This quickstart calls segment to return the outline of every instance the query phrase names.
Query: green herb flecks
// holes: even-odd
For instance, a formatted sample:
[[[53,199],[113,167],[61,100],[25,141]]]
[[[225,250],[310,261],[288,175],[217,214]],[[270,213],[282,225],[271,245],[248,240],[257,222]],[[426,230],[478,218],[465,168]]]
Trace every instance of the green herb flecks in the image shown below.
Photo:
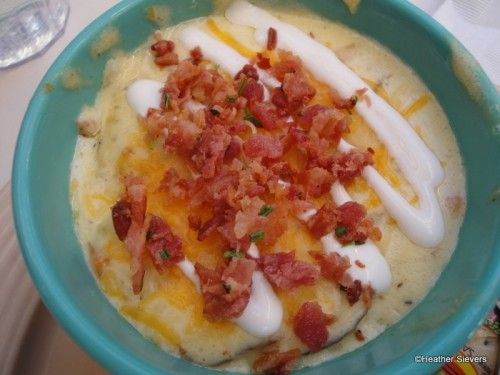
[[[233,95],[227,95],[226,97],[226,101],[230,103],[234,103],[237,99],[237,96]]]
[[[244,113],[244,120],[251,122],[255,127],[260,128],[262,127],[262,125],[260,121],[254,117],[250,111],[245,106]]]
[[[171,255],[169,250],[168,249],[164,249],[160,252],[160,256],[162,260],[164,260],[169,259]]]
[[[245,254],[236,250],[231,249],[226,251],[225,251],[223,255],[225,259],[240,258],[244,257]]]
[[[170,95],[167,93],[165,93],[164,98],[165,110],[168,111],[169,107]]]
[[[335,229],[335,233],[336,237],[341,237],[347,234],[348,230],[346,226],[340,226]]]
[[[229,294],[231,291],[231,286],[229,284],[225,283],[223,283],[223,286],[226,292],[226,294]]]
[[[265,233],[263,230],[259,230],[255,232],[250,234],[249,237],[251,242],[255,242],[260,241],[265,238]]]
[[[238,93],[238,96],[241,96],[243,93],[246,87],[248,82],[247,78],[243,78],[241,82],[240,83],[237,93]]]
[[[263,205],[259,212],[259,216],[263,216],[266,217],[273,211],[273,207],[270,205]]]

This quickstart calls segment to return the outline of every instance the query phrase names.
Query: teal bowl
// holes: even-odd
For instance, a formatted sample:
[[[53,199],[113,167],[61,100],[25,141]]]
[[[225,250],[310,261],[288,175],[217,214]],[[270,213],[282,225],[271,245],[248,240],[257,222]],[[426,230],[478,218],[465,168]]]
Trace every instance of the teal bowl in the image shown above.
[[[426,297],[409,315],[375,339],[357,350],[315,367],[299,370],[298,374],[347,374],[368,373],[387,374],[430,373],[441,365],[434,363],[416,363],[415,355],[451,355],[463,345],[477,327],[500,294],[500,99],[495,89],[474,60],[449,33],[418,9],[401,0],[374,0],[362,2],[357,12],[352,16],[340,1],[308,0],[301,3],[323,16],[343,23],[379,41],[414,69],[434,94],[446,113],[457,138],[466,169],[468,206],[458,245],[450,261],[435,286]],[[12,181],[13,203],[17,232],[26,264],[45,304],[63,327],[90,355],[111,372],[119,374],[205,374],[216,373],[165,353],[143,337],[120,316],[101,293],[86,264],[73,227],[69,196],[69,172],[77,136],[75,121],[82,105],[92,103],[100,87],[107,54],[95,59],[88,52],[91,41],[107,26],[114,25],[121,33],[120,50],[134,50],[156,27],[145,18],[146,7],[157,3],[170,6],[172,23],[210,14],[213,8],[210,1],[125,0],[106,12],[86,28],[64,51],[53,64],[37,88],[24,118],[16,149]],[[59,83],[61,73],[69,67],[76,68],[88,84],[76,91],[65,90]],[[457,79],[454,71],[462,71]],[[286,1],[272,1],[286,5]]]

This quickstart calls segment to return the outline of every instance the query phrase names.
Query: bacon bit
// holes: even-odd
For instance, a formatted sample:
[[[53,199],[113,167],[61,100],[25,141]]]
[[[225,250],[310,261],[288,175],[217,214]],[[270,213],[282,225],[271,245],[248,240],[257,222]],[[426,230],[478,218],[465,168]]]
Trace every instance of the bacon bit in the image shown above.
[[[359,268],[364,268],[366,267],[364,263],[363,264],[360,260],[356,260],[355,263]]]
[[[156,57],[162,56],[168,53],[173,52],[175,48],[175,44],[173,41],[169,40],[160,40],[150,46],[151,49],[154,53]]]
[[[275,286],[283,289],[288,290],[307,285],[314,285],[319,278],[320,272],[319,267],[306,262],[300,261],[295,259],[295,252],[292,251],[287,253],[284,252],[262,255],[257,261],[268,280]]]
[[[157,65],[162,66],[166,66],[178,64],[179,61],[178,56],[174,51],[175,47],[175,42],[168,40],[161,40],[151,45],[151,49],[155,56],[154,60]]]
[[[355,337],[358,341],[365,341],[365,338],[361,330],[360,329],[356,329],[354,333]]]
[[[231,137],[226,133],[224,127],[221,125],[217,125],[203,130],[201,134],[201,138],[198,143],[194,155],[191,157],[197,169],[202,173],[203,178],[208,179],[215,176],[223,163],[225,152],[231,141]]]
[[[337,227],[343,227],[347,230],[339,236],[337,234],[337,240],[343,244],[347,244],[353,241],[360,242],[365,242],[369,237],[376,241],[381,239],[381,231],[373,225],[373,220],[366,218],[366,210],[360,203],[350,201],[352,202],[347,202],[336,208],[337,214]]]
[[[347,285],[346,292],[346,296],[350,305],[352,306],[354,304],[358,301],[362,293],[362,285],[360,281],[359,280],[355,280],[355,281],[348,286]]]
[[[272,68],[272,72],[277,79],[282,82],[284,78],[286,73],[294,73],[301,70],[301,62],[300,58],[286,51],[280,51],[279,56],[280,60]]]
[[[246,83],[244,87],[241,91],[241,96],[245,98],[250,102],[256,101],[260,102],[263,101],[264,97],[264,89],[263,85],[257,82],[258,81],[252,78],[249,78]]]
[[[335,108],[339,109],[343,109],[352,110],[355,106],[359,98],[355,95],[353,95],[349,98],[342,98],[336,90],[331,90],[330,94],[330,98]]]
[[[337,145],[343,133],[348,131],[349,118],[340,111],[333,109],[328,109],[324,111],[321,111],[313,118],[310,132],[316,134],[320,138],[324,138],[330,141],[333,146]]]
[[[266,70],[271,68],[270,58],[266,57],[261,53],[257,53],[256,55],[257,59],[256,63],[259,68]]]
[[[313,167],[313,168],[305,170],[298,175],[298,181],[305,187],[307,194],[313,197],[318,197],[330,191],[331,185],[335,181],[335,177],[328,171],[320,167]]]
[[[367,106],[371,106],[371,100],[366,93],[368,92],[368,88],[366,86],[365,88],[356,90],[355,93],[358,99],[358,101],[365,101],[367,105]]]
[[[198,46],[190,50],[190,55],[193,60],[194,63],[197,64],[202,61],[203,57],[203,54],[201,48]]]
[[[319,351],[328,341],[328,333],[327,326],[335,321],[335,317],[332,315],[324,313],[319,303],[310,301],[305,303],[300,307],[293,320],[293,327],[295,335],[313,352]]]
[[[271,94],[271,102],[276,106],[278,114],[281,116],[285,116],[289,114],[289,106],[287,98],[282,88],[281,87],[277,87],[272,89]]]
[[[367,150],[371,155],[374,155],[375,153],[374,149],[370,147],[368,147]]]
[[[149,226],[146,235],[146,247],[150,254],[154,265],[159,272],[163,272],[167,268],[184,259],[184,254],[182,248],[182,244],[181,239],[172,232],[170,226],[159,217],[154,215],[151,215]]]
[[[171,52],[161,56],[155,57],[154,62],[159,66],[166,66],[177,65],[179,61],[178,55],[174,52]]]
[[[235,137],[233,136],[227,148],[226,149],[224,156],[224,160],[226,161],[230,161],[235,158],[239,156],[242,150],[242,141],[239,137]]]
[[[205,240],[208,236],[216,231],[218,227],[222,226],[225,222],[224,212],[219,211],[214,214],[211,219],[210,219],[203,224],[200,228],[198,232],[198,236],[197,237],[198,241],[201,241]]]
[[[272,103],[268,102],[258,102],[254,101],[249,103],[249,108],[251,113],[262,126],[266,129],[275,129],[280,126],[279,119],[276,108]]]
[[[266,351],[257,358],[253,364],[253,370],[257,373],[264,373],[270,375],[288,375],[292,371],[295,360],[300,357],[301,353],[299,349],[296,348],[286,352],[280,352],[276,349],[274,350]]]
[[[120,241],[124,241],[131,224],[131,210],[130,203],[124,199],[119,199],[112,208],[112,218],[115,231]]]
[[[131,224],[124,241],[131,255],[132,287],[134,293],[138,294],[142,289],[144,273],[145,272],[142,257],[145,250],[146,232],[146,228],[150,225],[145,215],[147,203],[146,188],[142,178],[138,177],[128,177],[126,180],[126,192],[127,200],[130,204],[131,220]]]
[[[332,168],[331,167],[332,172],[337,178],[341,183],[346,184],[352,182],[356,177],[360,176],[364,168],[369,165],[373,165],[374,163],[372,156],[370,152],[364,152],[356,149],[352,149],[346,153],[341,154],[339,157],[334,158]]]
[[[315,88],[310,85],[307,81],[305,77],[302,72],[297,72],[293,73],[285,73],[283,80],[283,90],[287,98],[288,104],[292,112],[298,109],[307,103],[315,96],[316,92]]]
[[[200,229],[202,224],[202,220],[201,217],[193,215],[188,215],[188,221],[190,228],[194,230],[198,230]]]
[[[211,321],[215,321],[228,320],[240,316],[243,312],[249,301],[251,289],[252,276],[256,266],[255,261],[242,258],[233,258],[227,267],[223,269],[220,267],[214,270],[208,269],[198,263],[195,264],[195,269],[200,279],[201,291],[205,304],[203,312],[206,318]]]
[[[243,144],[243,148],[244,152],[248,157],[252,158],[263,157],[273,159],[277,159],[283,155],[283,149],[281,143],[278,139],[268,136],[258,134],[254,134]]]
[[[191,186],[188,180],[180,178],[175,168],[169,168],[165,173],[163,178],[160,183],[159,190],[167,192],[171,197],[178,199],[186,199],[189,195]]]
[[[316,237],[319,238],[329,233],[331,233],[336,226],[337,222],[336,216],[336,208],[331,203],[327,202],[307,221],[307,225],[312,234]]]
[[[251,79],[249,78],[256,80],[254,81],[258,81],[259,79],[258,71],[257,70],[253,65],[249,64],[245,64],[241,70],[237,72],[237,73],[234,78],[236,80],[240,79],[244,75],[246,78]]]
[[[320,104],[316,104],[311,106],[310,106],[301,111],[301,115],[298,122],[300,126],[302,126],[305,130],[309,130],[311,127],[313,123],[313,118],[318,114],[327,110],[329,108],[325,106]]]
[[[311,38],[315,39],[315,36],[313,32],[311,31],[310,30],[309,35]]]
[[[275,28],[269,27],[267,37],[267,50],[273,50],[276,48],[277,44],[277,32]]]
[[[342,256],[336,252],[328,253],[321,252],[317,251],[309,251],[309,253],[320,265],[321,269],[321,273],[323,277],[331,281],[338,283],[342,285],[347,283],[350,280],[347,278],[345,273],[350,266],[350,262],[348,257]]]

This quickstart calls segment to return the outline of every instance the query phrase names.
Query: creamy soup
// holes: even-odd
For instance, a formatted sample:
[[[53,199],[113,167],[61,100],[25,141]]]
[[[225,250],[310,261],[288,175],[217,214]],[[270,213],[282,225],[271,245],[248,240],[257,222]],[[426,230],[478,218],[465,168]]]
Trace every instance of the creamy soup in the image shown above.
[[[288,372],[293,368],[313,365],[358,348],[404,317],[432,288],[455,248],[465,208],[465,180],[459,150],[446,118],[436,99],[409,67],[376,42],[348,28],[303,10],[263,9],[241,0],[224,5],[223,12],[157,31],[136,52],[116,54],[107,62],[102,87],[93,105],[82,109],[78,122],[80,132],[71,171],[71,199],[76,231],[98,285],[112,304],[138,331],[167,351],[204,366],[246,372]]]

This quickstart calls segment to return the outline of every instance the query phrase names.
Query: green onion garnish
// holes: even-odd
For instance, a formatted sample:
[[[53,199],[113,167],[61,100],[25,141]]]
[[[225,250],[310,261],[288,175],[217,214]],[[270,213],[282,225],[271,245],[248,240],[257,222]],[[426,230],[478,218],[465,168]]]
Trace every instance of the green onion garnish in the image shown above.
[[[270,205],[263,205],[259,212],[259,216],[263,216],[266,217],[273,211],[273,207]]]
[[[346,226],[340,226],[335,229],[335,234],[337,237],[341,237],[347,234],[348,230]]]
[[[170,258],[171,255],[168,249],[163,249],[160,253],[160,255],[161,259],[165,260],[169,258]]]
[[[241,252],[234,250],[231,249],[224,252],[224,258],[230,259],[235,258],[240,258],[244,257],[245,254],[242,252]]]
[[[248,109],[248,108],[245,107],[244,112],[244,120],[251,122],[255,127],[260,128],[262,127],[262,125],[260,121],[256,119]]]
[[[226,97],[226,101],[230,103],[234,103],[236,101],[237,97],[238,96],[231,95],[227,95]]]
[[[251,243],[252,242],[256,242],[261,240],[264,238],[265,234],[263,230],[259,230],[249,235]]]
[[[215,116],[219,116],[220,114],[220,113],[217,109],[213,108],[210,109],[211,114]]]
[[[165,106],[165,110],[168,111],[169,105],[170,95],[167,93],[165,93],[164,100]]]
[[[240,83],[238,90],[238,96],[241,96],[246,86],[248,81],[247,82],[247,78],[243,78],[241,82]]]

